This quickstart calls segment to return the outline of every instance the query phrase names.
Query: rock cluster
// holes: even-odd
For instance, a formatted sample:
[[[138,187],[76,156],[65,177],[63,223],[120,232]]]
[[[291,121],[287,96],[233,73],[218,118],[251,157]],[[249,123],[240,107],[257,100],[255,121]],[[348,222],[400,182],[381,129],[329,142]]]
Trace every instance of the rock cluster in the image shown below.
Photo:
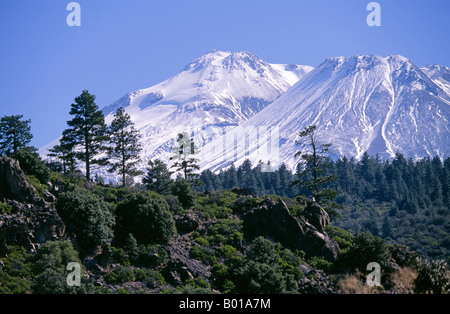
[[[339,251],[339,245],[334,241],[325,233],[324,228],[329,221],[327,213],[316,203],[308,204],[305,210],[308,219],[301,220],[290,213],[288,208],[280,197],[277,202],[267,197],[261,205],[252,209],[245,214],[243,218],[244,222],[244,234],[250,241],[256,237],[261,236],[269,238],[293,250],[302,250],[309,256],[315,256],[324,257],[330,260],[335,260]]]
[[[0,200],[5,204],[11,208],[10,212],[0,215],[0,256],[5,255],[8,251],[8,247],[12,245],[17,245],[22,246],[31,252],[35,251],[39,246],[47,241],[60,239],[64,236],[65,227],[53,204],[37,196],[35,189],[27,182],[26,178],[17,161],[9,158],[0,157]],[[44,199],[53,199],[47,191]]]
[[[168,279],[170,283],[176,286],[181,285],[183,280],[192,279],[198,277],[208,280],[211,275],[209,268],[199,260],[190,258],[190,250],[193,243],[187,235],[182,236],[177,233],[165,248],[169,251],[170,261],[163,271],[164,276]]]

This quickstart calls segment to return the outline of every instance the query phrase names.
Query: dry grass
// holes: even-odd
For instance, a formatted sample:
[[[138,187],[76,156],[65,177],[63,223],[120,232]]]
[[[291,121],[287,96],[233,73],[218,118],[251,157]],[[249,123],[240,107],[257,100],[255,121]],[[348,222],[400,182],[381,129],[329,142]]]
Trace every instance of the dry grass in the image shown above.
[[[348,275],[342,279],[338,282],[338,286],[341,293],[346,294],[376,294],[380,293],[378,287],[372,287],[364,283],[365,277],[359,271],[354,274]]]
[[[418,275],[416,271],[409,267],[404,267],[399,270],[391,275],[391,280],[393,287],[390,292],[394,294],[415,294],[414,290],[415,286],[414,282]]]

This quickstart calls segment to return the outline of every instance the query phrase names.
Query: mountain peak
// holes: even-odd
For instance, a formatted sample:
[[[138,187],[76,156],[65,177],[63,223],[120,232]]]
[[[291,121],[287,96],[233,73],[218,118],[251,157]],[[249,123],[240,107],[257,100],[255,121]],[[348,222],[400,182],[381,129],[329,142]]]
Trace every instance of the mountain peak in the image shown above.
[[[183,71],[199,71],[211,67],[220,67],[230,71],[232,70],[241,69],[245,66],[248,66],[254,70],[262,66],[267,66],[267,63],[263,61],[257,56],[250,52],[245,51],[239,52],[222,51],[218,50],[213,50],[191,62],[185,67]]]

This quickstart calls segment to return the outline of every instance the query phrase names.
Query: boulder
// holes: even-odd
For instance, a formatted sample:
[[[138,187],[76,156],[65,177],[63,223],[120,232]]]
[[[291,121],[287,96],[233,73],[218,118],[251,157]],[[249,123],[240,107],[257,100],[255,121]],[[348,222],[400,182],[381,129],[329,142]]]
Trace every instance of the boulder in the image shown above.
[[[42,244],[50,240],[57,240],[62,239],[65,231],[65,225],[57,213],[56,208],[50,203],[38,197],[33,187],[29,185],[23,172],[20,168],[18,161],[8,158],[0,157],[0,199],[12,208],[10,213],[6,214],[0,215],[0,256],[7,254],[9,245],[17,245],[25,247],[29,251],[35,251]],[[49,193],[45,195],[50,199],[55,199]]]
[[[243,217],[244,223],[243,225],[245,238],[250,241],[259,236],[263,236],[281,244],[293,250],[303,250],[307,256],[316,256],[323,257],[329,260],[335,260],[339,251],[339,247],[337,243],[329,238],[329,237],[323,230],[319,230],[312,224],[305,220],[301,220],[291,214],[288,208],[281,198],[276,202],[267,196],[264,201],[258,207],[250,209]],[[326,218],[319,219],[317,216],[318,221],[324,221]]]
[[[170,261],[162,272],[165,277],[171,284],[176,286],[181,284],[185,280],[199,277],[209,281],[211,273],[207,266],[203,264],[201,260],[192,259],[190,256],[190,250],[192,243],[188,236],[183,236],[176,234],[166,247],[170,257]]]
[[[304,218],[320,232],[325,234],[325,226],[329,225],[330,223],[330,218],[328,214],[317,202],[313,201],[308,201],[307,200],[305,209],[303,213]]]
[[[174,218],[177,230],[180,233],[188,233],[198,229],[199,225],[199,217],[194,214],[195,213],[191,211],[186,214],[182,215],[174,215]]]
[[[34,189],[27,181],[24,173],[21,169],[18,161],[10,158],[4,157],[0,157],[0,198],[7,199],[11,199],[19,201],[29,201],[38,198]]]

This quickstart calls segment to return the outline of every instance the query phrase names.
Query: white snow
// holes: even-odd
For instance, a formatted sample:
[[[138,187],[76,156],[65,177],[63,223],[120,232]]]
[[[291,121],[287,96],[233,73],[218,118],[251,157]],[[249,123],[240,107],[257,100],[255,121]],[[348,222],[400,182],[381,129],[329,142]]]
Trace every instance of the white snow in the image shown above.
[[[234,164],[238,167],[247,157],[255,166],[259,161],[269,162],[275,167],[283,163],[293,170],[298,161],[293,156],[300,148],[295,143],[301,130],[312,124],[318,124],[318,140],[323,143],[332,142],[331,157],[349,156],[359,158],[366,151],[372,154],[379,153],[381,157],[393,157],[397,151],[413,158],[425,154],[432,156],[438,153],[443,157],[450,156],[450,129],[450,69],[440,66],[429,66],[420,69],[404,56],[391,56],[384,58],[374,55],[328,58],[315,69],[309,66],[282,64],[269,64],[250,52],[212,51],[188,64],[180,73],[157,85],[130,93],[104,109],[108,114],[105,121],[110,122],[117,107],[123,106],[132,118],[142,135],[143,153],[143,168],[149,159],[158,158],[168,163],[174,141],[178,133],[186,131],[192,135],[200,149],[199,155],[201,168],[216,171]],[[58,142],[56,140],[41,150],[41,154]]]

